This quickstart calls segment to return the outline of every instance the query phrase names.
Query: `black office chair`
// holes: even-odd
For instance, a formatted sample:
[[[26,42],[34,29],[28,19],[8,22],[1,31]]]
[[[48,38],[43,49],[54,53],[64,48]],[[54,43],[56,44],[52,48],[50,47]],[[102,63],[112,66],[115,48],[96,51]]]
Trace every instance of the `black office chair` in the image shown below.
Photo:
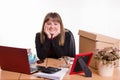
[[[68,55],[68,56],[72,57],[75,57],[76,52],[75,41],[73,34],[70,30],[66,29],[65,29],[68,33],[69,31],[70,37],[70,50],[68,51],[70,51]]]

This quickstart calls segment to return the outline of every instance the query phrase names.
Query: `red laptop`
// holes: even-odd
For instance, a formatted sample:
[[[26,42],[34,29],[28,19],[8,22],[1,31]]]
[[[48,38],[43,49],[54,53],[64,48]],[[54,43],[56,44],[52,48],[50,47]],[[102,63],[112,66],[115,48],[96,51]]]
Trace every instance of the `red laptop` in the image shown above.
[[[22,48],[18,48],[5,46],[0,46],[0,63],[1,69],[11,71],[22,73],[29,74],[33,73],[37,71],[39,70],[36,68],[31,68],[29,63],[27,49]]]

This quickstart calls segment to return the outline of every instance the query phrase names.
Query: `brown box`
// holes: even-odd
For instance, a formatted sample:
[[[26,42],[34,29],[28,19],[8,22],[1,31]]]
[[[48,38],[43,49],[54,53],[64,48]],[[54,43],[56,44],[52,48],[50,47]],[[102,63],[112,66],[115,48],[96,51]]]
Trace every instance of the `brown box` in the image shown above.
[[[94,53],[96,49],[103,49],[105,47],[114,47],[119,48],[119,39],[117,39],[107,36],[95,33],[89,32],[83,30],[79,30],[79,34],[78,32],[79,38],[79,53],[89,52],[93,52]],[[95,66],[97,66],[96,63],[95,59],[92,57],[90,64],[90,66],[96,69],[98,68]]]

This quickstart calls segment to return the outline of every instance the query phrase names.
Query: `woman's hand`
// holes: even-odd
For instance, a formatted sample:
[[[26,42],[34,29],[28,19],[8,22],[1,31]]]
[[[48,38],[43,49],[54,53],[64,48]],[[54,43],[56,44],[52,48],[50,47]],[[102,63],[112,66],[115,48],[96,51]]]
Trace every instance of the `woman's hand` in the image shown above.
[[[60,34],[60,29],[55,30],[57,31],[52,35],[52,38],[54,38]]]
[[[50,33],[48,28],[46,27],[44,27],[44,31],[49,39],[53,39],[54,38],[60,34],[60,29],[57,29],[56,32],[52,33],[53,34]]]
[[[51,39],[51,33],[50,35],[49,31],[47,27],[44,27],[44,31],[49,39]]]

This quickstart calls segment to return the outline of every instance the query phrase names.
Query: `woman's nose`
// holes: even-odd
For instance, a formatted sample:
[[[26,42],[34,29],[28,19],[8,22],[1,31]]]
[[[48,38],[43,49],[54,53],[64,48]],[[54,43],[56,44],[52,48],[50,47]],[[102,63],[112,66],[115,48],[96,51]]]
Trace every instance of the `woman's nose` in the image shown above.
[[[51,26],[50,24],[50,28],[54,28],[54,27],[53,23]]]

